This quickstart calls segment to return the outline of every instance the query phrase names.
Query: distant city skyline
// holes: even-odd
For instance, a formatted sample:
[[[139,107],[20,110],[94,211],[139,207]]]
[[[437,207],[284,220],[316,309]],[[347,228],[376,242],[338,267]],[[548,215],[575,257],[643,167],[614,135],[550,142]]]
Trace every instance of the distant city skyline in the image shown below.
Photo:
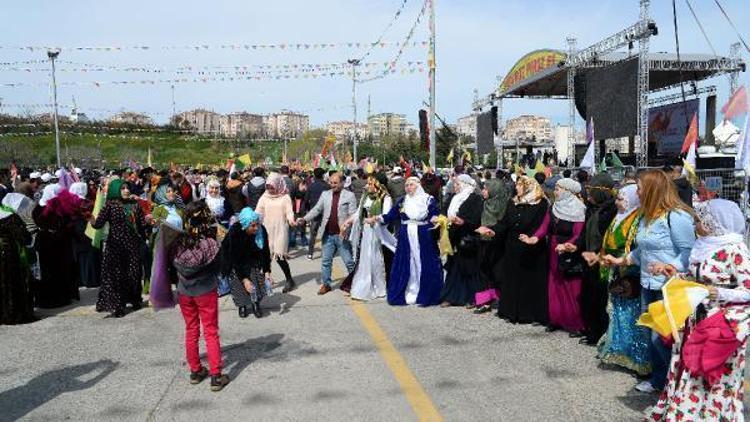
[[[104,119],[122,110],[147,113],[158,123],[166,123],[173,113],[172,90],[170,83],[122,85],[103,84],[96,88],[93,81],[133,81],[181,78],[240,77],[235,71],[183,74],[122,71],[64,72],[90,65],[109,67],[138,67],[173,70],[182,67],[222,67],[241,66],[278,65],[346,63],[347,59],[364,55],[367,49],[346,44],[374,42],[393,18],[402,1],[322,0],[315,2],[276,2],[257,4],[226,0],[211,2],[179,1],[111,3],[94,1],[58,2],[35,0],[4,3],[5,35],[0,45],[0,84],[19,82],[35,85],[11,88],[0,86],[0,97],[5,104],[49,104],[48,72],[13,71],[17,67],[45,68],[46,52],[7,48],[46,45],[79,46],[131,46],[284,44],[285,48],[202,49],[95,51],[62,50],[58,63],[59,103],[71,105],[73,95],[80,111],[95,119]],[[565,49],[565,36],[576,35],[579,47],[585,47],[638,20],[638,1],[537,1],[533,7],[521,0],[497,2],[469,0],[460,2],[437,1],[437,112],[450,123],[470,113],[474,88],[483,96],[491,92],[509,69],[524,53],[541,48]],[[309,115],[312,127],[323,127],[327,122],[351,120],[351,78],[346,67],[343,75],[330,77],[174,84],[174,107],[177,113],[202,107],[223,114],[240,112],[267,114],[286,109]],[[420,45],[405,48],[393,75],[357,86],[358,123],[366,120],[369,95],[372,114],[385,112],[403,114],[410,123],[417,123],[417,113],[428,97],[427,73],[410,72],[408,62],[426,62],[427,50]],[[716,53],[725,56],[737,36],[712,2],[694,5]],[[520,99],[504,102],[503,119],[529,114],[548,117],[553,124],[567,124],[567,102]],[[711,53],[711,49],[683,2],[678,3],[681,53]],[[652,38],[651,51],[675,52],[671,5],[653,1],[650,10],[659,27],[659,35]],[[382,39],[389,43],[403,42],[423,3],[411,0]],[[750,38],[744,23],[750,21],[750,11],[741,0],[723,0],[723,4],[746,38]],[[381,63],[395,59],[397,47],[374,48],[363,62]],[[723,76],[703,83],[717,85],[720,105],[728,99],[728,79]],[[427,41],[427,18],[422,18],[411,41]],[[287,48],[291,44],[338,43],[334,48]],[[747,84],[750,80],[747,71],[740,76],[740,83]],[[3,112],[19,113],[20,108],[0,108]],[[750,54],[743,50],[743,57],[750,63]],[[76,82],[88,83],[83,86],[70,86]]]

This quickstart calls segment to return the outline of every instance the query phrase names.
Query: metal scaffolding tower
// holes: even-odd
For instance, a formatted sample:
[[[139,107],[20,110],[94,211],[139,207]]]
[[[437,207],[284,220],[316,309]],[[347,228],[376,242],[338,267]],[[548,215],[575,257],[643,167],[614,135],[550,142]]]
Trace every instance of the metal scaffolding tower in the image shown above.
[[[636,163],[637,167],[646,167],[648,164],[648,126],[649,104],[649,82],[650,62],[648,56],[650,30],[648,35],[639,39],[638,55],[639,59],[637,80],[638,82],[638,133],[639,137],[638,144],[638,149],[636,152]],[[640,18],[641,22],[649,22],[649,12],[650,0],[640,0]]]
[[[567,66],[568,64],[567,81],[567,93],[569,105],[569,118],[568,141],[568,157],[567,162],[569,168],[575,166],[575,120],[576,116],[575,95],[575,84],[576,66],[572,63],[577,54],[577,38],[570,36],[566,38],[566,40],[568,47]]]

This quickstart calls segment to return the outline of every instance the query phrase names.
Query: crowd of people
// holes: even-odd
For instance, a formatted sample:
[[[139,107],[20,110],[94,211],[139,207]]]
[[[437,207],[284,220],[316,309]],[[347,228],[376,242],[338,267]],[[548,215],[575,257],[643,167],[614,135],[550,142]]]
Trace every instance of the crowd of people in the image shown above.
[[[750,254],[744,240],[745,218],[735,201],[703,198],[692,191],[678,169],[645,169],[616,181],[605,172],[594,175],[547,167],[542,172],[523,167],[494,171],[458,166],[444,173],[403,162],[391,167],[369,163],[342,171],[283,166],[274,171],[261,167],[238,172],[185,170],[59,170],[53,174],[24,170],[0,180],[2,203],[0,210],[0,324],[33,322],[35,308],[57,308],[78,300],[79,287],[99,287],[96,310],[117,318],[143,306],[143,294],[150,294],[150,306],[162,306],[156,291],[174,287],[185,323],[186,359],[191,369],[190,382],[196,384],[211,375],[211,388],[217,392],[230,381],[221,369],[218,311],[218,295],[231,294],[240,318],[263,317],[262,300],[275,290],[270,268],[275,261],[285,276],[281,295],[298,288],[289,265],[290,248],[306,248],[307,259],[314,259],[316,240],[320,235],[321,269],[319,296],[337,288],[356,301],[384,298],[390,305],[461,306],[478,315],[495,314],[509,324],[533,324],[550,332],[560,330],[596,349],[601,363],[626,369],[639,379],[636,390],[660,395],[646,416],[652,420],[707,419],[742,420],[746,338],[750,325]],[[705,284],[710,294],[689,319],[680,339],[672,344],[636,322],[652,303],[662,299],[662,286],[675,275]],[[716,342],[734,346],[722,348],[717,371],[696,372],[690,361],[700,340],[703,354],[716,360]],[[339,255],[349,274],[337,287],[331,275],[334,256]],[[206,340],[209,369],[202,366],[197,349],[201,331]],[[689,343],[691,355],[682,352]]]

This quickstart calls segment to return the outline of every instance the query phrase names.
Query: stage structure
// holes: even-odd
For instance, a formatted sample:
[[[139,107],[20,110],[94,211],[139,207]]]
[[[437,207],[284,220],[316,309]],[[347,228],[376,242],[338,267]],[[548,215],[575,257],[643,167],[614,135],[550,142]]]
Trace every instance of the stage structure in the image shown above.
[[[702,93],[715,93],[715,88],[697,88],[697,82],[725,74],[729,75],[731,88],[736,88],[737,75],[746,68],[739,54],[739,48],[732,46],[730,57],[722,57],[706,54],[682,54],[679,60],[675,54],[665,53],[649,53],[649,38],[658,34],[657,24],[649,17],[650,0],[640,0],[640,16],[638,22],[586,48],[578,49],[576,39],[570,36],[566,40],[568,51],[552,50],[538,50],[528,54],[518,61],[493,93],[474,101],[473,108],[476,112],[493,105],[498,106],[498,126],[502,120],[502,100],[515,98],[566,99],[570,105],[568,145],[570,157],[574,157],[574,131],[576,110],[583,119],[588,119],[586,84],[588,79],[606,78],[608,73],[620,72],[624,81],[632,81],[630,97],[620,102],[635,105],[622,111],[634,113],[633,125],[627,126],[627,133],[619,136],[633,136],[638,139],[636,150],[636,162],[639,167],[648,166],[648,119],[650,106],[680,99],[672,95],[650,101],[650,94],[677,88],[682,84],[688,84],[687,96]],[[608,123],[595,121],[596,132],[607,133]],[[620,103],[611,99],[596,98],[597,92],[588,93],[588,99]],[[501,140],[495,144],[500,151],[508,143]],[[621,127],[609,129],[616,132],[623,132]],[[627,52],[616,51],[627,47]],[[569,160],[570,167],[576,164]]]

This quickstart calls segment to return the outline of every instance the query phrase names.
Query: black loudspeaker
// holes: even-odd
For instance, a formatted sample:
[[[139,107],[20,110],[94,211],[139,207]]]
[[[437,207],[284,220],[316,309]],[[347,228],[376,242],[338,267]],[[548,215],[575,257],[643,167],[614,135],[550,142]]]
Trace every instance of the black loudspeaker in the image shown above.
[[[498,134],[498,108],[497,106],[493,106],[492,108],[491,106],[491,124],[493,133],[496,135]]]
[[[419,120],[420,142],[424,145],[426,150],[429,150],[429,132],[430,132],[428,119],[427,115],[427,111],[423,109],[420,109],[418,114],[419,116]]]

